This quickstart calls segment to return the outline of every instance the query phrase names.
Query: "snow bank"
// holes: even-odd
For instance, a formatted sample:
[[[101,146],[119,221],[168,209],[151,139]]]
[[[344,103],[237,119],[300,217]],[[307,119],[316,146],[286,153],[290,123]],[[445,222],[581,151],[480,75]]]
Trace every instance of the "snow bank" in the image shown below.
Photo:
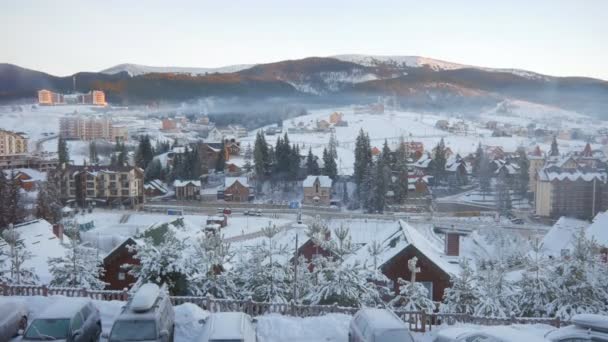
[[[341,314],[329,314],[324,316],[301,318],[283,316],[276,314],[271,314],[258,317],[257,330],[259,341],[270,342],[283,342],[287,341],[294,342],[348,341],[348,327],[352,316]]]
[[[202,332],[203,325],[199,323],[199,320],[205,319],[209,316],[209,312],[203,310],[195,304],[186,303],[175,307],[174,306],[176,327],[175,336],[175,341],[195,341]]]

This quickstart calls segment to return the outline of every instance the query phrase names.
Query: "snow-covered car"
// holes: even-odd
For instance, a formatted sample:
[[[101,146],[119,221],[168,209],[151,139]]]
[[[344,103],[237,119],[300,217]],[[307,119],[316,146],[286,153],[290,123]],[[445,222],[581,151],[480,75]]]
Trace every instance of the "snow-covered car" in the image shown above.
[[[348,340],[350,342],[412,342],[413,339],[407,327],[402,320],[391,311],[384,309],[365,308],[358,311],[350,322]]]
[[[31,323],[25,332],[22,341],[32,341],[51,340],[56,341],[79,342],[98,341],[101,333],[101,321],[99,312],[97,308],[93,306],[92,301],[88,299],[73,299],[73,300],[62,302],[62,305],[54,305],[48,308],[44,311],[35,319]]]
[[[593,314],[580,314],[575,316],[571,319],[572,325],[564,327],[548,332],[545,336],[548,340],[557,342],[574,341],[608,341],[608,316],[605,316]]]
[[[206,319],[202,321],[204,325],[202,333],[198,342],[218,342],[222,341],[239,342],[256,342],[257,338],[255,326],[255,322],[249,315],[238,312],[224,312],[220,313],[213,313]]]
[[[510,326],[488,326],[486,327],[456,327],[444,329],[439,332],[433,342],[520,342],[524,341],[529,342],[546,341],[543,337],[521,329],[517,329]]]
[[[0,302],[0,341],[8,341],[19,333],[20,330],[25,330],[26,326],[27,326],[28,312],[27,308],[23,302],[19,301],[3,301]]]

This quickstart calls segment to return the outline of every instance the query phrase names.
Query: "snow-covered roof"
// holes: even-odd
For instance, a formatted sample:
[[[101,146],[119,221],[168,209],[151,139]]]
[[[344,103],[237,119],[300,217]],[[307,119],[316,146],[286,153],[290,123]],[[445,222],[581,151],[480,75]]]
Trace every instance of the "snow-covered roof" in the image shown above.
[[[423,154],[413,165],[413,166],[418,168],[422,168],[426,169],[432,161],[432,158],[427,154]]]
[[[597,243],[605,247],[608,247],[608,212],[604,212],[596,215],[591,225],[588,226],[587,231],[587,237],[595,239]]]
[[[324,187],[329,188],[332,186],[332,181],[330,177],[328,176],[320,175],[322,176],[315,176],[311,175],[306,177],[306,178],[303,182],[303,187],[313,187],[316,180],[319,179],[320,185],[320,187]]]
[[[157,179],[154,179],[144,184],[144,189],[148,190],[149,189],[155,189],[160,191],[163,193],[167,193],[168,191],[167,187],[165,183]]]
[[[34,273],[38,276],[41,283],[48,284],[52,278],[47,261],[49,258],[64,257],[67,249],[67,247],[54,235],[52,225],[43,219],[41,219],[19,224],[14,226],[15,231],[19,233],[19,239],[23,244],[26,250],[32,252],[32,258],[24,262],[23,268],[33,268]],[[0,238],[0,249],[7,253],[9,248],[5,241]],[[69,238],[64,235],[64,242],[69,244]]]
[[[230,187],[231,186],[236,182],[238,181],[239,183],[245,187],[249,187],[248,181],[247,177],[225,177],[224,186],[226,188]]]
[[[561,181],[565,180],[574,181],[581,180],[589,182],[594,180],[600,181],[604,181],[606,178],[606,172],[585,172],[581,171],[569,172],[548,172],[545,170],[539,170],[539,179],[543,181],[552,181],[556,180]]]
[[[587,221],[580,220],[572,218],[561,217],[552,227],[543,238],[541,245],[541,253],[547,256],[555,257],[559,257],[563,250],[569,250],[575,235],[589,225]]]
[[[176,180],[173,182],[173,186],[176,187],[183,187],[191,184],[192,185],[199,187],[201,186],[201,181],[197,180],[186,180],[182,181],[180,180]]]
[[[25,174],[31,178],[28,181],[36,182],[34,181],[45,181],[47,177],[46,172],[42,172],[38,170],[29,168],[15,168],[17,169],[8,170],[4,170],[5,176],[10,177],[12,173],[14,173],[16,177],[19,173],[21,173]]]

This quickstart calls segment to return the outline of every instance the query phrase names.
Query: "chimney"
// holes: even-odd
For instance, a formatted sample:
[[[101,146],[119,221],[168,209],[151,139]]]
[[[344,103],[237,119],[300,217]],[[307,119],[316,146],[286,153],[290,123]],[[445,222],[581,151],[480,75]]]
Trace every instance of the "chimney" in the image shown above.
[[[64,228],[62,224],[54,224],[53,227],[53,232],[56,237],[62,242],[63,242],[63,238]]]
[[[448,256],[459,256],[459,252],[460,234],[457,233],[452,231],[449,231],[445,233],[445,254]]]

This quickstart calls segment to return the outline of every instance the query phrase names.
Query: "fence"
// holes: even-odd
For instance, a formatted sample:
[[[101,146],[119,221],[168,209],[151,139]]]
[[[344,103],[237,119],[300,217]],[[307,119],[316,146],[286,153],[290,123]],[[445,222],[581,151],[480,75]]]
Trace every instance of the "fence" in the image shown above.
[[[195,304],[205,310],[212,312],[222,312],[235,311],[247,313],[252,316],[256,316],[273,313],[298,317],[320,316],[331,313],[354,315],[359,309],[354,307],[342,307],[335,305],[304,305],[293,303],[279,303],[257,302],[250,300],[238,300],[216,299],[208,297],[182,296],[172,296],[171,300],[174,305],[189,303]],[[468,323],[482,325],[499,325],[541,323],[559,327],[570,323],[566,321],[562,321],[558,318],[528,318],[514,317],[506,318],[474,316],[465,314],[436,313],[428,314],[422,311],[412,311],[394,310],[395,314],[406,323],[411,331],[420,332],[431,331],[433,326],[444,324],[452,325],[456,323]],[[25,285],[14,285],[0,284],[0,296],[45,296],[60,295],[68,297],[88,297],[92,299],[107,301],[113,300],[126,301],[129,297],[129,291],[89,290],[83,289]]]

